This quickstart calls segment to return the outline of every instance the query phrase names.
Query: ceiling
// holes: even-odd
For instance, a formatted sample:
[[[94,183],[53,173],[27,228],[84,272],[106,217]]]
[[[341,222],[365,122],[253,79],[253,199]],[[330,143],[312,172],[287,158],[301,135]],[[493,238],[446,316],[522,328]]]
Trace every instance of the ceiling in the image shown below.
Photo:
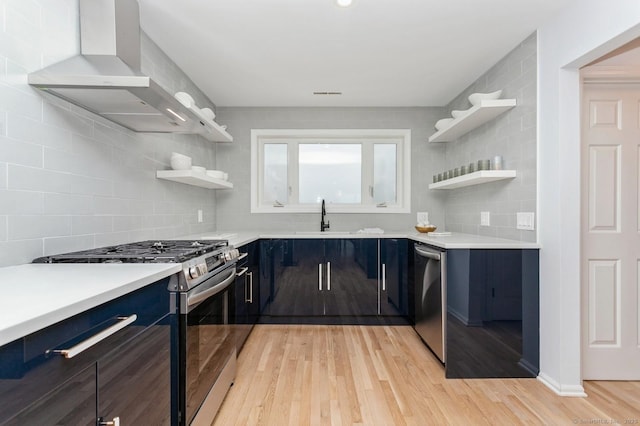
[[[218,106],[444,106],[515,47],[569,0],[354,0],[349,8],[338,7],[333,0],[139,0],[142,28]],[[314,95],[313,92],[341,92],[341,95]]]

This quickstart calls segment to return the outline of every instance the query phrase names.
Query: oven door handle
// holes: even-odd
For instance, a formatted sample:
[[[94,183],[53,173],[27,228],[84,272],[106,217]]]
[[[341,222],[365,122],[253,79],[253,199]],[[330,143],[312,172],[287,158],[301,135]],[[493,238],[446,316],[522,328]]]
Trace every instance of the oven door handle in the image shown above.
[[[187,294],[187,307],[190,308],[196,305],[210,297],[226,289],[229,285],[235,281],[236,270],[233,268],[230,269],[229,276],[219,283],[211,287],[199,292],[192,294]]]

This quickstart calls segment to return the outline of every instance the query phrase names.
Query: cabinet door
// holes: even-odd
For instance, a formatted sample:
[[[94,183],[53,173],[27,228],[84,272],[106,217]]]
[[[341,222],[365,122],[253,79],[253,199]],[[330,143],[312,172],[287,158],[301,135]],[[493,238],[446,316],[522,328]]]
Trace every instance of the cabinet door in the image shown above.
[[[358,317],[363,316],[373,316],[377,315],[378,279],[377,273],[372,272],[367,268],[371,263],[377,264],[378,252],[377,240],[373,239],[324,239],[326,258],[329,271],[326,289],[323,294],[325,303],[325,315]]]
[[[17,414],[6,422],[0,422],[4,425],[20,426],[27,425],[33,426],[66,425],[96,425],[96,378],[95,365],[91,365],[73,376],[66,381],[53,388],[43,397],[30,404],[18,413],[12,412],[1,413],[6,415]],[[25,398],[18,387],[14,393],[4,395],[1,404],[3,412],[6,404],[10,406],[13,398]]]
[[[118,416],[122,425],[167,425],[171,423],[171,396],[170,331],[169,314],[163,319],[109,352],[109,354],[99,359],[97,365],[98,397],[98,416],[105,421],[111,421]]]
[[[257,324],[260,314],[260,281],[261,277],[260,264],[260,245],[256,242],[252,242],[247,248],[248,257],[247,262],[248,269],[247,276],[248,281],[247,286],[248,293],[247,297],[248,309],[248,320],[249,324]]]
[[[274,276],[276,291],[272,297],[269,313],[272,317],[306,317],[322,315],[324,309],[320,286],[324,279],[325,272],[323,267],[324,251],[322,240],[318,239],[291,239],[281,241],[282,252],[274,252],[274,267],[277,272]]]
[[[407,247],[406,240],[396,239],[380,239],[380,273],[381,277],[380,294],[380,315],[387,316],[403,316],[407,315],[407,281],[406,276],[407,266]]]

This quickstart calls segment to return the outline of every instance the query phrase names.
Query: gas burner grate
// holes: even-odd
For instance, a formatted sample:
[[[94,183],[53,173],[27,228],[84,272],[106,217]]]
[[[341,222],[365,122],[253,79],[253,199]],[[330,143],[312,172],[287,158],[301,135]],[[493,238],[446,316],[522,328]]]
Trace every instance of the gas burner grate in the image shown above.
[[[150,240],[140,242],[117,245],[43,257],[35,260],[34,263],[180,263],[199,256],[219,250],[229,245],[226,240]]]

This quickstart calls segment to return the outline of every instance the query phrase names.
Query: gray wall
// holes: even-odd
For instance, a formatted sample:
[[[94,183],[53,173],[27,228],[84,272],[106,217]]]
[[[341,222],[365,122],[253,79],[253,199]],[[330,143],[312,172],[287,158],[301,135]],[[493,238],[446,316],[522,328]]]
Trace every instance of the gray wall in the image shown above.
[[[446,191],[446,230],[513,239],[532,242],[536,241],[536,231],[516,230],[516,212],[536,212],[536,161],[537,39],[534,33],[453,100],[447,107],[447,111],[469,109],[468,95],[475,92],[491,92],[503,88],[502,98],[516,98],[517,106],[494,120],[452,142],[446,143],[446,159],[443,171],[481,159],[491,159],[496,155],[502,155],[506,169],[516,169],[517,177],[513,179]],[[491,227],[480,227],[480,211],[489,211],[491,215]]]
[[[212,168],[215,164],[215,145],[193,135],[155,135],[134,133],[90,113],[34,89],[26,84],[27,73],[79,53],[77,0],[40,1],[4,1],[0,16],[6,24],[0,30],[0,266],[26,263],[38,256],[138,240],[170,237],[215,229],[215,191],[155,179],[155,170],[169,168],[170,152],[177,151],[192,156],[195,164]],[[171,92],[187,89],[203,107],[208,102],[191,82],[148,38],[142,37],[143,69]],[[204,223],[197,223],[197,209],[203,209]]]
[[[331,224],[331,231],[353,231],[366,227],[379,227],[386,230],[413,231],[417,211],[429,211],[431,222],[442,226],[444,222],[443,196],[427,189],[434,170],[440,166],[444,159],[444,149],[427,143],[428,136],[433,133],[433,124],[445,111],[441,108],[232,108],[218,107],[218,119],[220,123],[228,124],[230,133],[234,136],[234,144],[218,144],[217,149],[217,167],[229,173],[235,189],[228,191],[217,191],[217,218],[219,231],[237,230],[289,231],[293,230],[318,231],[320,219],[319,208],[317,214],[250,214],[250,207],[250,133],[251,129],[312,129],[335,128],[341,129],[398,128],[412,129],[412,183],[412,214],[331,214],[329,209],[327,218]]]

